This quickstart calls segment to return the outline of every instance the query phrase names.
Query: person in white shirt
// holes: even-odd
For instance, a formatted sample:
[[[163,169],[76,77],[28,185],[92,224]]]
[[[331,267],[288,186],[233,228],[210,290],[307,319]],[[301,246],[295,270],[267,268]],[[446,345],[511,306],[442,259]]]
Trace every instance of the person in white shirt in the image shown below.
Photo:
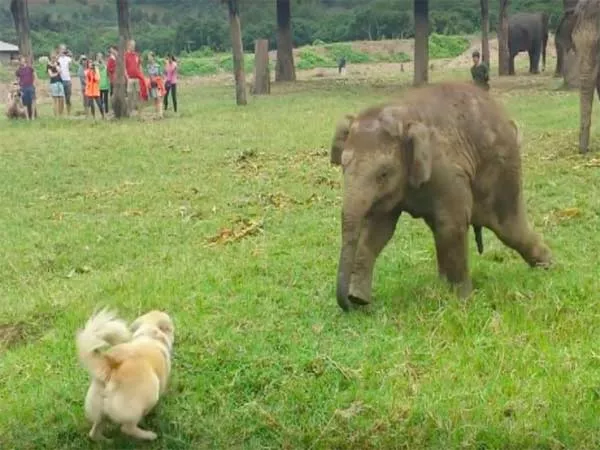
[[[58,61],[62,83],[64,88],[65,98],[65,102],[67,110],[67,114],[70,114],[71,110],[71,99],[72,87],[70,70],[70,66],[72,59],[70,52],[67,49],[65,44],[61,44],[58,50],[59,56]]]

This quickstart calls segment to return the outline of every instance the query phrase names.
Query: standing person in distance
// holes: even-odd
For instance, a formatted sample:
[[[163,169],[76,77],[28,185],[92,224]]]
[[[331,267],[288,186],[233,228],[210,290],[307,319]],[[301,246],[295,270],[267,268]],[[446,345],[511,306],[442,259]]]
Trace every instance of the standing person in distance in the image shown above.
[[[100,92],[101,106],[104,112],[104,114],[108,114],[109,104],[109,99],[110,81],[108,75],[107,66],[104,61],[102,53],[98,53],[96,56],[96,62],[97,68],[100,78]]]
[[[46,68],[50,81],[50,91],[53,101],[54,116],[60,116],[64,113],[65,97],[64,89],[60,73],[60,67],[56,53],[54,53],[50,56],[50,60]]]
[[[107,63],[107,71],[109,79],[110,85],[110,96],[112,97],[114,91],[114,87],[116,78],[116,66],[117,60],[118,50],[115,46],[111,46],[109,50],[109,57]]]
[[[34,104],[36,92],[35,88],[36,76],[35,71],[26,57],[22,56],[20,58],[20,65],[15,74],[15,75],[18,80],[21,93],[22,103],[26,107],[28,120],[34,120]]]
[[[154,53],[150,52],[148,55],[148,63],[147,70],[150,80],[149,98],[153,99],[156,113],[159,118],[163,118],[163,114],[162,105],[163,107],[162,97],[164,94],[164,87],[160,71],[160,66],[156,61]]]
[[[85,71],[86,82],[85,91],[85,96],[87,100],[86,115],[89,115],[89,109],[91,109],[92,116],[95,120],[95,107],[94,102],[98,107],[102,117],[104,120],[104,113],[100,97],[100,76],[95,63],[91,60],[87,60],[87,67]]]
[[[65,44],[61,44],[58,50],[59,54],[58,58],[58,62],[60,70],[60,74],[63,86],[64,94],[64,99],[66,107],[67,115],[69,115],[71,111],[71,105],[72,83],[70,70],[70,66],[72,62],[72,57],[71,53],[67,48]]]
[[[486,90],[490,90],[489,81],[489,70],[486,63],[480,60],[480,52],[476,50],[472,53],[473,65],[471,68],[471,72],[472,78],[474,83],[479,86]]]
[[[88,61],[86,55],[81,55],[79,59],[78,77],[80,81],[82,97],[83,98],[83,102],[84,112],[85,110],[87,113],[88,101],[85,94],[86,90],[86,77],[85,73]]]
[[[176,58],[171,53],[167,57],[165,64],[165,86],[166,92],[164,98],[164,110],[166,111],[168,108],[168,97],[170,92],[172,99],[174,112],[177,113],[177,67],[178,69]]]

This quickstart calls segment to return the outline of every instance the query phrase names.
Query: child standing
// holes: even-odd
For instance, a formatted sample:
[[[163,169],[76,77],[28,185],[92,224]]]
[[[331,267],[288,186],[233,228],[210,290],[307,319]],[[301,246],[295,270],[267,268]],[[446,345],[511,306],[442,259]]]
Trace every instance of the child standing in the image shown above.
[[[35,71],[26,57],[20,57],[20,65],[15,74],[18,80],[21,93],[22,104],[26,107],[28,120],[33,120],[34,116],[35,85],[36,77]]]
[[[85,95],[87,100],[86,115],[89,114],[90,107],[93,118],[95,118],[95,103],[99,108],[102,118],[104,118],[104,113],[100,97],[100,76],[94,62],[87,60],[87,68],[85,72],[86,83],[85,88]]]
[[[480,55],[479,51],[475,50],[472,54],[473,65],[471,68],[471,72],[472,78],[474,83],[479,86],[486,90],[490,90],[489,81],[489,70],[486,63],[480,61]]]
[[[107,66],[104,61],[102,53],[98,53],[96,57],[96,62],[100,78],[100,95],[102,107],[105,114],[109,113],[108,112],[109,106],[109,100],[110,80],[108,74]]]
[[[164,88],[160,72],[160,67],[156,61],[153,53],[149,53],[148,58],[148,65],[147,69],[150,80],[149,98],[153,99],[153,100],[158,117],[162,118],[163,114],[162,107],[162,100],[163,92]]]
[[[47,70],[50,80],[50,92],[53,100],[54,114],[56,116],[62,115],[64,110],[64,104],[65,97],[64,88],[60,72],[60,68],[58,62],[57,55],[53,53],[47,66]]]
[[[169,54],[165,63],[165,86],[166,92],[164,98],[164,110],[166,111],[168,108],[168,99],[169,93],[171,93],[173,104],[173,108],[175,113],[177,113],[177,64],[176,59],[173,55]]]

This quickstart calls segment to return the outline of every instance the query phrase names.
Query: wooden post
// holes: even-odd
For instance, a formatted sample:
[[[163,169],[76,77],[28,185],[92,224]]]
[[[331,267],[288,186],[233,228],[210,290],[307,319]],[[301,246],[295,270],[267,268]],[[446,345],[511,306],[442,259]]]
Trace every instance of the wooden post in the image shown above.
[[[10,9],[13,19],[17,36],[19,41],[19,48],[21,56],[25,57],[30,64],[33,64],[33,54],[30,33],[28,7],[27,0],[12,0],[10,4]]]
[[[482,61],[487,64],[489,70],[491,66],[490,61],[489,38],[489,4],[488,0],[480,0],[481,14],[481,22],[482,44]]]
[[[428,0],[414,0],[414,12],[415,34],[414,57],[414,85],[418,86],[428,82],[428,70],[429,66],[428,47],[429,23],[428,10]]]
[[[255,60],[254,83],[254,94],[259,95],[270,94],[270,82],[269,59],[268,51],[269,49],[269,41],[265,39],[255,40]]]
[[[119,35],[119,53],[117,57],[116,74],[115,86],[112,99],[113,109],[116,118],[124,118],[129,116],[128,106],[126,97],[127,91],[127,82],[125,68],[125,54],[129,40],[131,39],[129,13],[128,0],[117,0],[118,25]]]
[[[240,18],[238,0],[227,0],[228,7],[230,26],[232,47],[233,57],[234,73],[236,89],[236,101],[238,105],[247,105],[244,64],[244,57],[242,41],[241,23]]]
[[[500,76],[508,75],[509,73],[510,56],[508,44],[508,37],[509,31],[507,13],[509,2],[509,0],[499,0],[499,17],[498,38],[499,48],[498,46],[499,60],[498,72]]]

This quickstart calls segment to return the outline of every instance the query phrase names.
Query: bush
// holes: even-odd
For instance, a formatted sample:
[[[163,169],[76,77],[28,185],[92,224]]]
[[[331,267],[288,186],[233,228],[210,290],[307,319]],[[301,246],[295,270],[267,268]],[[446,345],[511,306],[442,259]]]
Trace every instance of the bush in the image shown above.
[[[183,57],[178,60],[178,69],[180,74],[184,76],[195,75],[211,75],[216,74],[219,70],[219,66],[214,59],[204,58]]]
[[[449,36],[436,34],[432,34],[429,38],[429,55],[431,59],[450,58],[454,58],[460,55],[467,50],[469,43],[467,39],[461,36]]]
[[[337,62],[332,59],[317,53],[315,49],[310,47],[308,47],[299,51],[299,60],[296,65],[297,68],[301,70],[311,69],[319,67],[320,68],[337,67]]]
[[[369,55],[363,52],[354,50],[351,44],[340,43],[336,44],[330,44],[325,46],[325,48],[332,57],[337,62],[343,55],[348,63],[365,63],[370,62],[371,59]]]

